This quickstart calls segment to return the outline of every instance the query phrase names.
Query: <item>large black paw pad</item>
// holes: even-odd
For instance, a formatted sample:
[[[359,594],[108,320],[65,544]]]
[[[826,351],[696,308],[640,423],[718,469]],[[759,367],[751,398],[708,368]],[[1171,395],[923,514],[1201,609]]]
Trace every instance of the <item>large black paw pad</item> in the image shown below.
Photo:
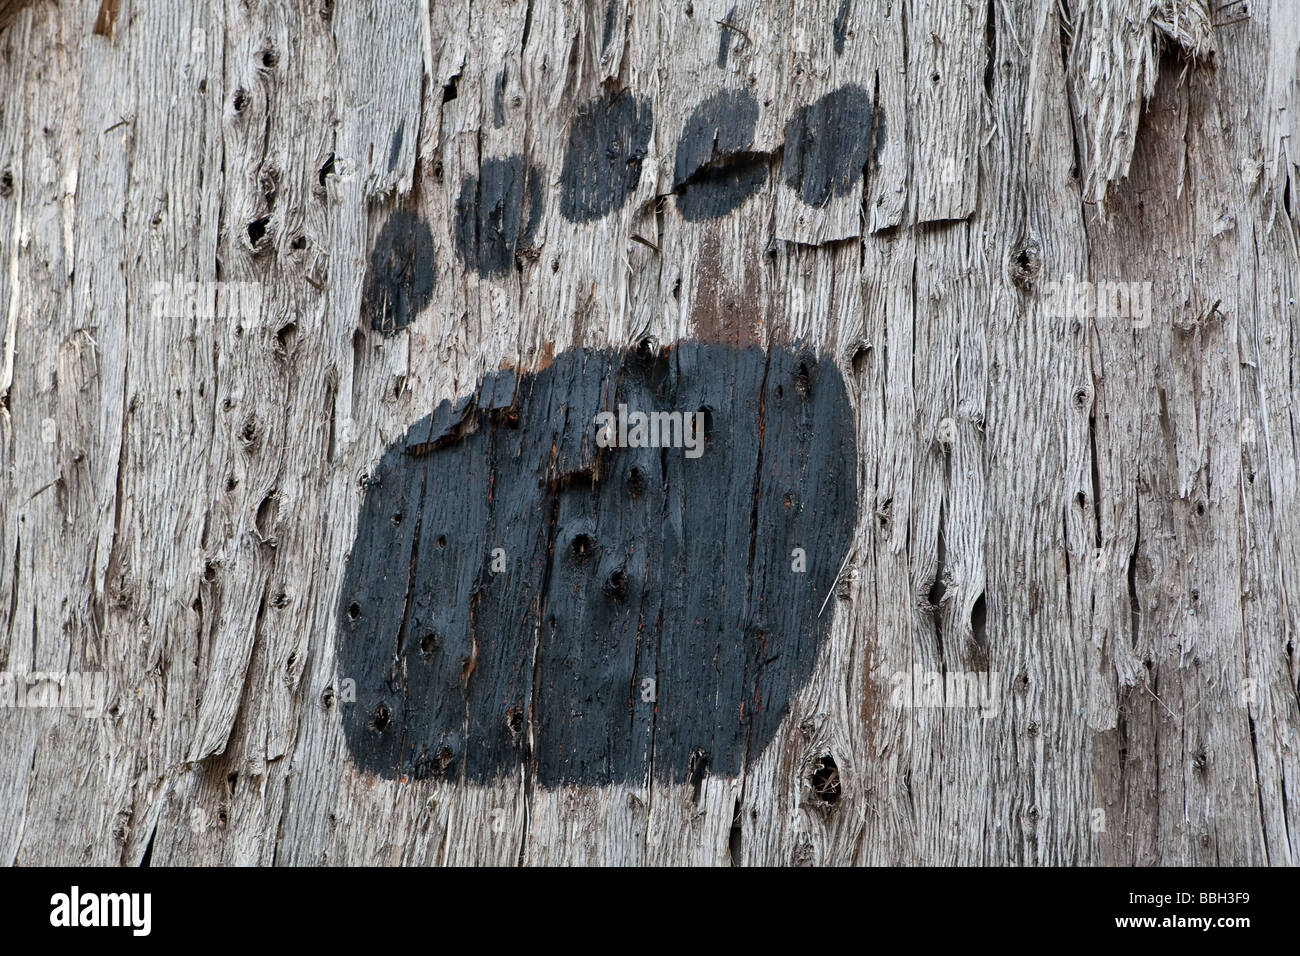
[[[434,775],[485,783],[532,763],[541,786],[695,779],[704,771],[733,776],[772,739],[793,697],[807,681],[833,616],[833,589],[856,523],[857,491],[853,415],[835,365],[804,352],[682,343],[667,352],[572,350],[535,374],[490,374],[473,395],[442,405],[388,449],[369,481],[340,599],[340,678],[355,681],[356,700],[342,704],[346,740],[359,767],[391,777]]]

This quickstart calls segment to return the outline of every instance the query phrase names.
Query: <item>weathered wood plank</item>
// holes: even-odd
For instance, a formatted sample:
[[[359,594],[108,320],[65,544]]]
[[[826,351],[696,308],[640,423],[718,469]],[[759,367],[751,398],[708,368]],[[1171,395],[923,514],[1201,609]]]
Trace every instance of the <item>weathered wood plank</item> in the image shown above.
[[[196,4],[0,3],[0,672],[104,675],[105,715],[0,706],[0,861],[25,863],[754,864],[1295,864],[1300,710],[1294,581],[1300,564],[1294,328],[1300,273],[1296,142],[1300,20],[1285,1],[1211,11],[1204,0],[643,2],[229,0]],[[763,381],[708,391],[751,465],[740,479],[716,445],[698,475],[665,458],[661,523],[607,496],[628,456],[590,471],[591,492],[505,495],[539,431],[554,431],[554,481],[580,474],[590,409],[581,389],[632,378],[584,372],[552,395],[513,391],[557,378],[577,356],[659,355],[682,375],[699,345],[763,355]],[[842,512],[794,438],[842,427],[856,441],[856,507],[835,558],[809,548],[828,595],[792,659],[809,677],[784,685],[779,655],[749,659],[746,641],[765,626],[783,647],[810,615],[773,582],[797,535],[828,536]],[[443,403],[478,394],[483,382],[501,384],[530,434],[448,432],[450,445],[406,433]],[[628,543],[637,613],[610,611],[555,550],[585,521],[600,564]],[[815,357],[812,391],[842,380],[845,410],[783,420],[804,352]],[[383,692],[400,701],[393,754],[367,766],[365,716]],[[495,596],[478,571],[497,539],[525,541]],[[382,480],[402,442],[424,456],[407,501]],[[255,292],[214,315],[184,301],[216,282]],[[349,646],[349,594],[364,594],[380,638]],[[717,626],[718,655],[704,659],[693,629]],[[713,701],[697,727],[674,722],[683,705]],[[421,557],[445,535],[450,565]],[[718,598],[682,597],[715,580]]]

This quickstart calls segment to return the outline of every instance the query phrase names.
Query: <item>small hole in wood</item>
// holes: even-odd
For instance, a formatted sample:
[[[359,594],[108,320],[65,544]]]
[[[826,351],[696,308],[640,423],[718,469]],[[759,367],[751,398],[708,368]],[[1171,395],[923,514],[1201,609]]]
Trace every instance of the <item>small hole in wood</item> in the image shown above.
[[[251,245],[256,249],[267,234],[267,228],[269,224],[269,216],[264,216],[250,222],[247,227],[247,234]]]
[[[814,797],[825,804],[833,805],[838,802],[842,794],[842,790],[837,763],[831,754],[827,754],[820,758],[809,778],[809,784],[813,792]]]
[[[796,391],[799,396],[805,399],[809,396],[811,389],[811,382],[809,369],[807,363],[801,363],[794,378]]]
[[[524,723],[523,712],[518,706],[512,706],[507,710],[506,719],[507,726],[511,733],[516,735],[522,732]]]
[[[622,602],[626,599],[628,590],[628,580],[625,572],[621,568],[615,570],[608,575],[602,587],[606,596],[616,601]]]
[[[638,498],[645,492],[646,482],[644,471],[638,467],[633,467],[629,473],[627,480],[627,489],[629,494],[633,499]]]
[[[583,563],[590,555],[594,549],[595,545],[594,540],[588,535],[584,533],[574,536],[570,544],[570,555],[577,563]]]
[[[852,370],[855,375],[860,375],[865,371],[870,351],[870,346],[863,345],[859,345],[852,354],[851,363]]]

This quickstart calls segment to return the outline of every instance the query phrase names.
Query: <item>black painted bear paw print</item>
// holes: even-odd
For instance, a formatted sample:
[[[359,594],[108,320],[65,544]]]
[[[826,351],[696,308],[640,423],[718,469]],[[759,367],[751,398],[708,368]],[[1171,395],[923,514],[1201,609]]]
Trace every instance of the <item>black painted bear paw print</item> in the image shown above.
[[[389,777],[437,777],[481,783],[516,774],[527,761],[542,786],[698,779],[703,772],[733,776],[772,740],[795,694],[806,684],[834,614],[825,607],[857,524],[855,425],[843,382],[835,365],[808,352],[683,342],[668,350],[570,350],[533,374],[489,374],[474,394],[440,406],[387,450],[369,480],[340,598],[339,677],[355,682],[355,700],[343,703],[343,725],[351,756],[362,769]]]

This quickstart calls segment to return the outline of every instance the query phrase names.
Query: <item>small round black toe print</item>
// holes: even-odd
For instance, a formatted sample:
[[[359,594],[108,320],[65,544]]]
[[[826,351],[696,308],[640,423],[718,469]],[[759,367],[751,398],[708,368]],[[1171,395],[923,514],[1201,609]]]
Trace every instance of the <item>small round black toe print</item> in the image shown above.
[[[838,368],[808,351],[684,343],[665,351],[570,350],[534,374],[494,373],[458,402],[445,402],[390,446],[370,475],[339,601],[339,677],[355,691],[341,700],[346,745],[359,768],[391,778],[439,778],[485,784],[531,768],[540,786],[698,780],[704,773],[734,776],[772,740],[796,695],[810,677],[834,615],[832,592],[857,522],[857,463],[852,410]]]
[[[674,189],[678,194],[677,207],[684,219],[694,222],[705,221],[727,215],[760,190],[767,180],[769,156],[751,151],[759,109],[756,99],[747,89],[721,90],[698,105],[687,121],[677,148],[674,167]]]
[[[706,169],[681,188],[676,207],[684,219],[691,222],[701,222],[719,218],[732,212],[748,199],[759,192],[767,181],[767,166],[765,161],[730,163]]]
[[[743,89],[719,91],[700,103],[692,112],[685,125],[675,153],[674,174],[674,187],[683,184],[709,163],[748,150],[752,143],[759,112],[758,104],[752,93]]]
[[[782,176],[786,184],[796,190],[801,200],[809,205],[822,206],[833,196],[846,196],[862,175],[872,151],[873,107],[871,97],[863,87],[850,84],[824,95],[812,103],[800,108],[786,124]]]
[[[560,180],[560,213],[571,223],[586,223],[602,218],[625,203],[635,191],[639,181],[653,125],[652,110],[647,100],[625,90],[617,93],[607,93],[582,105],[572,120]]]
[[[434,288],[434,252],[432,235],[427,224],[411,212],[399,210],[391,214],[376,239],[371,251],[362,298],[362,319],[374,330],[388,337],[406,327],[431,300]]]
[[[530,244],[536,232],[543,208],[543,184],[540,172],[521,156],[485,160],[478,175],[465,177],[455,207],[455,239],[457,252],[462,260],[484,277],[507,273],[515,263],[516,253]]]

